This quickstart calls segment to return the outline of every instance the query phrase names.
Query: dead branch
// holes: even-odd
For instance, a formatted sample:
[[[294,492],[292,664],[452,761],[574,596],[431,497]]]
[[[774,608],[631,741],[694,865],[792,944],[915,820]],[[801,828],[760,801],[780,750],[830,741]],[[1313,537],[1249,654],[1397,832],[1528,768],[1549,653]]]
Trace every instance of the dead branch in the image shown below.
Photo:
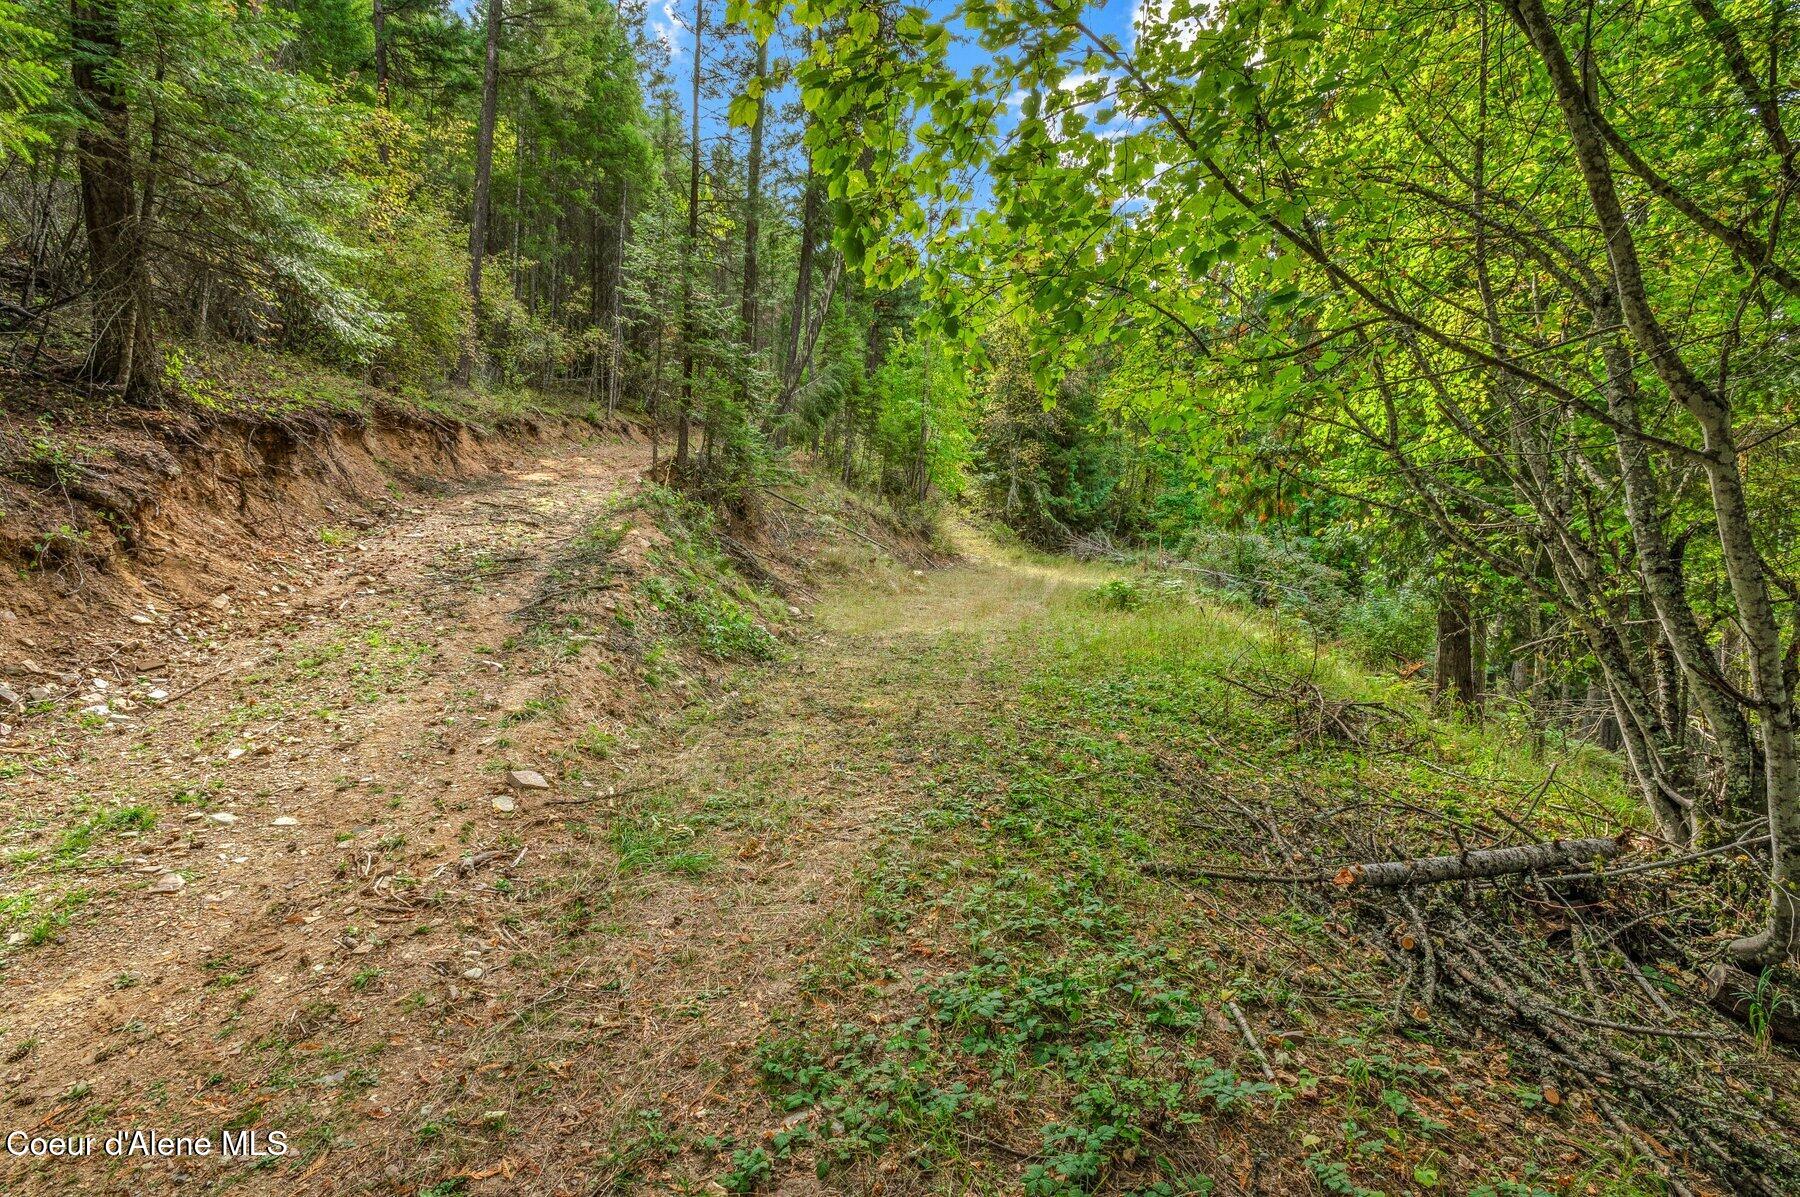
[[[1564,874],[1544,879],[1562,882],[1607,880],[1631,875],[1677,867],[1706,858],[1759,846],[1769,841],[1769,836],[1763,835],[1681,855],[1616,869]]]
[[[1720,1041],[1731,1041],[1731,1036],[1715,1032],[1645,1025],[1608,1020],[1580,1014],[1565,1010],[1558,1010],[1556,1016],[1569,1021],[1630,1034],[1674,1038]]]
[[[1223,674],[1220,680],[1267,703],[1280,703],[1287,707],[1296,732],[1303,741],[1325,740],[1366,748],[1378,727],[1400,722],[1399,713],[1385,703],[1334,699],[1309,678],[1295,677],[1278,686],[1271,680],[1261,685]]]
[[[769,486],[762,486],[761,489],[772,497],[804,513],[819,519],[826,520],[838,528],[855,536],[891,557],[900,556],[893,549],[872,537],[853,527],[846,521],[826,516],[791,499]]]
[[[467,876],[487,864],[504,856],[505,852],[501,850],[488,850],[465,857],[458,861],[456,871],[459,876]]]
[[[1344,865],[1332,878],[1339,887],[1396,888],[1550,870],[1617,857],[1625,848],[1618,839],[1594,839],[1562,840],[1500,848],[1474,850],[1454,855]]]
[[[1227,1001],[1225,1005],[1243,1039],[1256,1059],[1266,1079],[1271,1082],[1275,1081],[1276,1077],[1271,1064],[1251,1029],[1241,1009],[1235,1001]]]

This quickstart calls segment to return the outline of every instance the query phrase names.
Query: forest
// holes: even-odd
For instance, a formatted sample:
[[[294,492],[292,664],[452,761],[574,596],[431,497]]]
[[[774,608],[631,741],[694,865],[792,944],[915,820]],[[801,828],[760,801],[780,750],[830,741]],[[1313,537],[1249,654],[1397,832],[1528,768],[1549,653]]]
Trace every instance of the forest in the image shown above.
[[[271,1192],[1339,1193],[1780,1194],[1800,1183],[1800,345],[1800,128],[1799,14],[1787,0],[951,0],[0,0],[0,790],[0,983],[33,986],[1,1024],[2,1130],[158,1110],[197,1126],[282,1128],[305,1152],[203,1177]],[[297,937],[265,966],[192,907],[156,933],[195,978],[158,1039],[113,907],[140,891],[196,902]],[[66,1030],[67,994],[28,952],[111,978],[103,1032]],[[0,1190],[109,1192],[138,1174],[72,1163],[7,1173]],[[170,862],[249,825],[286,840],[211,854],[258,877],[232,886]],[[411,1036],[449,1071],[401,1093],[374,1045]],[[190,1060],[171,1039],[233,1004],[231,1062]],[[78,1068],[142,1049],[154,1092],[129,1079],[101,1105]]]

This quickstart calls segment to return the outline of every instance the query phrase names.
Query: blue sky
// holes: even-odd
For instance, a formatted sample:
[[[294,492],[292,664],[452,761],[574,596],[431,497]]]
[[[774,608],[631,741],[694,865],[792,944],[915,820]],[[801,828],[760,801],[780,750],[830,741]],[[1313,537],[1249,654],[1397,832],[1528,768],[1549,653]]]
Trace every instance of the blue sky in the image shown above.
[[[653,30],[662,35],[670,49],[673,62],[678,68],[676,74],[685,74],[691,47],[691,39],[683,25],[682,13],[690,21],[693,9],[692,0],[649,0],[648,19]],[[1092,15],[1091,27],[1098,33],[1118,35],[1128,46],[1131,40],[1131,17],[1143,0],[1101,0],[1090,8]],[[972,67],[984,60],[985,55],[978,46],[966,42],[954,52],[953,61],[958,67]],[[940,17],[955,7],[936,0],[923,6]],[[722,14],[723,5],[714,0],[709,0],[709,8],[718,7],[708,19],[715,20]]]
[[[674,80],[677,99],[684,113],[688,110],[690,94],[688,83],[693,42],[685,23],[692,18],[694,0],[646,0],[646,20],[652,35],[661,37],[669,51],[669,71]],[[1090,5],[1088,23],[1097,33],[1116,35],[1127,48],[1133,43],[1132,28],[1136,14],[1145,7],[1155,12],[1162,0],[1100,0]],[[701,124],[703,141],[711,142],[722,135],[742,139],[746,131],[730,129],[725,119],[727,97],[709,97],[702,100]],[[951,52],[951,63],[959,69],[969,70],[987,60],[987,53],[966,35],[956,41]],[[705,0],[708,16],[708,61],[714,61],[715,38],[725,12],[725,0]],[[928,0],[924,7],[941,17],[953,11],[954,5],[943,0]],[[476,0],[451,0],[453,8],[471,15]],[[778,41],[774,54],[793,54],[793,47]],[[744,45],[744,34],[727,30],[725,35]],[[791,92],[780,98],[783,104],[793,99]]]
[[[670,51],[672,74],[685,80],[689,69],[692,39],[685,25],[693,15],[693,0],[648,0],[647,20],[653,33],[661,36]],[[1090,27],[1099,33],[1117,35],[1126,46],[1131,45],[1133,16],[1146,2],[1155,8],[1157,0],[1101,0],[1090,6]],[[987,53],[966,36],[956,43],[951,54],[951,63],[961,69],[973,68],[987,59]],[[954,5],[933,0],[923,6],[941,18],[953,10]],[[707,0],[709,22],[720,20],[723,13],[723,0]],[[681,101],[686,105],[687,97],[684,87]]]
[[[670,52],[669,72],[677,81],[678,102],[685,113],[689,107],[690,91],[687,82],[691,65],[692,39],[687,27],[693,13],[693,0],[648,0],[647,22],[653,34],[661,37]],[[1131,44],[1134,15],[1147,4],[1153,12],[1159,5],[1158,0],[1102,0],[1090,5],[1088,25],[1098,33],[1116,35],[1128,48]],[[746,131],[729,129],[725,119],[726,97],[703,98],[701,120],[703,141],[710,141],[724,135],[742,139]],[[968,36],[955,41],[951,54],[951,64],[964,71],[987,61],[988,54]],[[718,30],[711,22],[722,20],[725,0],[707,0],[709,43]],[[952,11],[955,5],[938,0],[929,0],[924,7],[941,18]],[[778,40],[775,55],[794,54],[792,47]],[[727,32],[742,44],[743,33]],[[779,100],[785,104],[793,99],[791,91]],[[710,45],[706,55],[710,63],[715,58]],[[791,26],[784,26],[783,33],[791,33]]]

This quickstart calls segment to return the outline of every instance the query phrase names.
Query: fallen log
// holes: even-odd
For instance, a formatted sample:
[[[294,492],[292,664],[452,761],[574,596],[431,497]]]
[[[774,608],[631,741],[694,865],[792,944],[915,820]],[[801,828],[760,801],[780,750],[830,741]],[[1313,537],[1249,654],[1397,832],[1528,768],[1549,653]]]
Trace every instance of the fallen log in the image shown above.
[[[1359,886],[1384,889],[1508,875],[1534,871],[1546,871],[1545,881],[1599,879],[1635,872],[1641,869],[1566,873],[1552,871],[1613,859],[1625,850],[1620,840],[1596,838],[1545,842],[1505,848],[1476,850],[1457,855],[1347,864],[1334,871],[1298,872],[1253,871],[1198,865],[1148,863],[1140,867],[1153,875],[1186,879],[1212,879],[1251,883],[1288,884],[1334,884],[1341,887]],[[1686,857],[1642,867],[1664,867],[1685,862]]]
[[[1476,850],[1454,855],[1353,864],[1342,866],[1331,879],[1337,886],[1387,889],[1567,868],[1615,858],[1625,849],[1622,841],[1606,838],[1550,841],[1502,848]]]

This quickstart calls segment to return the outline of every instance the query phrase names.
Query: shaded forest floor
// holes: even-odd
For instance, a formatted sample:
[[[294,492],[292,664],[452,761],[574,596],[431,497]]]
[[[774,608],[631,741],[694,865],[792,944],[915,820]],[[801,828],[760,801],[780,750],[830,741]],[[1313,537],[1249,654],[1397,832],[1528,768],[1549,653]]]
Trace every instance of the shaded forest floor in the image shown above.
[[[500,1193],[1457,1193],[1513,1195],[1661,1193],[1673,1152],[1618,1133],[1584,1092],[1559,1092],[1496,1040],[1445,1033],[1428,1010],[1404,1011],[1388,962],[1335,919],[1270,888],[1180,879],[1162,866],[1223,844],[1246,864],[1305,812],[1367,797],[1478,808],[1547,793],[1555,827],[1615,828],[1627,807],[1606,768],[1579,756],[1550,773],[1496,736],[1442,727],[1425,764],[1305,734],[1291,711],[1227,680],[1304,669],[1330,694],[1416,708],[1405,689],[1333,663],[1296,634],[1220,606],[1163,599],[1105,569],[1009,553],[969,538],[960,563],[920,573],[814,522],[807,573],[775,566],[773,594],[732,574],[724,550],[763,559],[658,488],[641,486],[642,446],[598,439],[428,501],[392,525],[346,536],[334,564],[296,585],[297,618],[171,665],[167,680],[112,678],[132,720],[47,712],[8,747],[7,842],[9,944],[0,978],[0,1125],[60,1132],[281,1130],[292,1150],[264,1160],[0,1161],[0,1191],[37,1192]],[[1792,1101],[1793,1060],[1742,1038],[1720,1043],[1782,1102]],[[1520,944],[1559,932],[1550,918],[1513,928]]]

